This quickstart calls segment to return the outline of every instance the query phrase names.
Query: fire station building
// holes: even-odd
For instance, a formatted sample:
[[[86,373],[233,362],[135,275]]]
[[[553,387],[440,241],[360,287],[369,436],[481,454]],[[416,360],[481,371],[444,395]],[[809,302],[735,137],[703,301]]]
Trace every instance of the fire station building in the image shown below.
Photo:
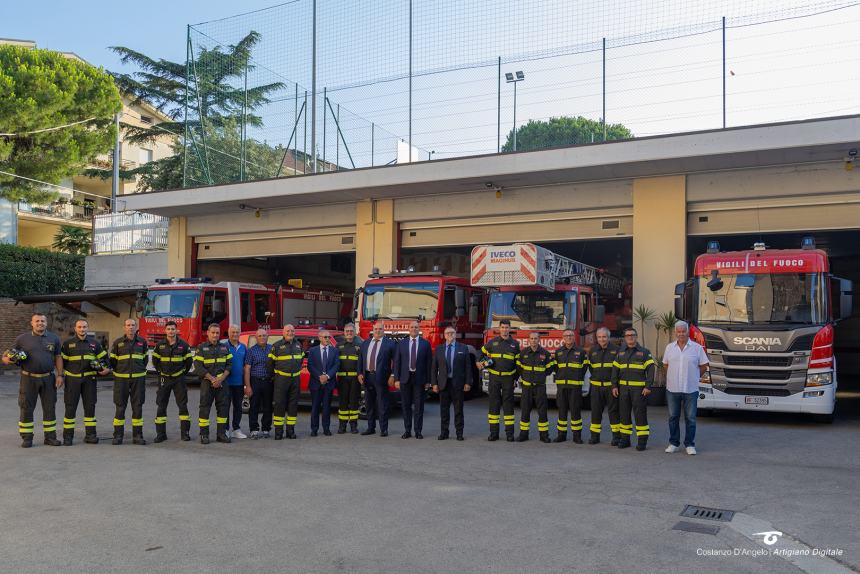
[[[759,240],[774,248],[797,248],[805,235],[830,254],[832,272],[860,283],[860,158],[854,159],[860,146],[860,115],[633,139],[528,152],[429,161],[295,177],[124,196],[125,208],[169,217],[168,271],[171,276],[207,275],[216,280],[282,281],[298,276],[308,284],[350,289],[363,283],[373,268],[386,272],[411,265],[422,271],[437,265],[451,273],[467,276],[470,249],[477,244],[533,242],[578,260],[610,270],[633,282],[631,306],[643,304],[659,313],[673,309],[674,285],[684,280],[709,240],[719,240],[723,250],[748,249]],[[860,367],[860,319],[854,317],[840,327],[839,344],[845,359]]]

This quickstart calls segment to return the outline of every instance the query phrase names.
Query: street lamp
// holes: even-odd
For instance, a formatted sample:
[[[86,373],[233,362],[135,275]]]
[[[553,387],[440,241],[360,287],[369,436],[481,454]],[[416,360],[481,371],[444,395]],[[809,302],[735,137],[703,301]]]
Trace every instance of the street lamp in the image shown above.
[[[524,80],[524,75],[523,71],[517,71],[514,73],[509,72],[505,74],[507,83],[513,83],[514,87],[513,116],[513,151],[516,151],[517,147],[516,117],[516,103],[517,83]]]

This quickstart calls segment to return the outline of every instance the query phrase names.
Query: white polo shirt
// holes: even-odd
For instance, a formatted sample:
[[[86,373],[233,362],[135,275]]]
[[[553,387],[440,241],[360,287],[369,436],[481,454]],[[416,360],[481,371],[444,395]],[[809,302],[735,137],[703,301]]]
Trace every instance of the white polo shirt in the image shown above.
[[[697,391],[700,378],[699,366],[709,364],[707,356],[702,346],[689,339],[682,351],[677,342],[667,344],[662,361],[666,366],[666,390],[677,393],[691,393]]]

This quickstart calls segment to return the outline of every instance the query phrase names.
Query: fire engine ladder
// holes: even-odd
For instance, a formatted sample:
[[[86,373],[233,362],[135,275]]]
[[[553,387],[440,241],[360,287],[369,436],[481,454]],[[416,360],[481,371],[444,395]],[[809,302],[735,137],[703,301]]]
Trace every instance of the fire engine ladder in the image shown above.
[[[621,293],[623,285],[622,280],[597,268],[572,259],[570,259],[550,251],[551,259],[548,263],[551,267],[550,271],[555,278],[555,282],[558,283],[568,279],[571,283],[594,286],[603,293]]]

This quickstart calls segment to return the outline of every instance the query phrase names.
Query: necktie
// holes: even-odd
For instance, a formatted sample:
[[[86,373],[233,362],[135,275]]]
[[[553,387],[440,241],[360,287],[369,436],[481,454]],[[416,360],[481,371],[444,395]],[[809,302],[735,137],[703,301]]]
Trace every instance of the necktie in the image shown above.
[[[374,339],[371,344],[371,352],[369,360],[368,370],[372,372],[376,370],[376,358],[378,343],[378,341]]]
[[[411,339],[410,363],[410,371],[415,371],[416,369],[417,356],[416,355],[416,344],[417,338]]]
[[[446,360],[448,367],[448,375],[449,377],[453,376],[453,372],[452,353],[453,346],[449,344],[446,350]]]
[[[324,369],[327,363],[327,347],[322,347],[322,363]]]

